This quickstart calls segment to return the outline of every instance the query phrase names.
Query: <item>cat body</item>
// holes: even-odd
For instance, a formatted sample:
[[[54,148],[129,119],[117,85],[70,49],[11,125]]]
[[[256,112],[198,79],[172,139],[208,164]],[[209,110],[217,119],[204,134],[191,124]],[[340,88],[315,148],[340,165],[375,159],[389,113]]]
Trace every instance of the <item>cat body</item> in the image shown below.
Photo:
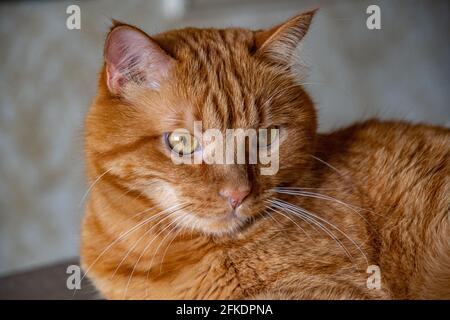
[[[306,32],[314,12],[306,12],[270,30],[254,32],[242,29],[188,29],[172,31],[150,38],[134,27],[118,24],[111,31],[105,47],[105,65],[100,74],[98,94],[87,117],[86,128],[86,151],[88,175],[92,185],[82,226],[81,256],[83,268],[105,298],[114,299],[397,299],[450,298],[450,130],[431,126],[371,120],[328,134],[316,134],[316,118],[312,101],[290,73],[288,61],[294,56],[293,51]],[[260,176],[257,165],[174,165],[166,153],[165,134],[179,127],[191,128],[193,120],[202,120],[205,128],[257,128],[280,127],[280,169],[274,176]],[[371,275],[382,282],[371,282]]]

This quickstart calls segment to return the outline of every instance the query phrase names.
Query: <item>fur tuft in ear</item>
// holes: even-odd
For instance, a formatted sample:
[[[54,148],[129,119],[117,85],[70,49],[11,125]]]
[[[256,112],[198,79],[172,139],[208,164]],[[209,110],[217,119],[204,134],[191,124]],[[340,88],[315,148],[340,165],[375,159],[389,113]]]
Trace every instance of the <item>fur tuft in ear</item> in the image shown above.
[[[130,82],[156,90],[167,75],[173,59],[163,51],[156,42],[142,31],[134,27],[114,21],[114,25],[105,42],[104,57],[106,65],[107,84],[110,91],[115,94],[120,94],[125,87]]]
[[[255,46],[257,49],[256,54],[259,56],[263,56],[281,65],[288,65],[293,57],[297,46],[306,34],[312,21],[314,15],[318,9],[314,9],[297,15],[285,22],[269,29],[255,32]]]

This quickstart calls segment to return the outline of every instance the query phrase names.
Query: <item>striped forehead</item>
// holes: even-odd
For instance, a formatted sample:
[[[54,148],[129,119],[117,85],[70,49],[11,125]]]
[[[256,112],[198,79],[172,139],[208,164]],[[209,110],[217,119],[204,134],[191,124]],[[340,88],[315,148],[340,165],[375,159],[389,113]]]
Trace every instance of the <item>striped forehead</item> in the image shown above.
[[[195,33],[183,37],[184,50],[189,50],[187,54],[191,57],[189,65],[190,71],[194,76],[188,80],[191,90],[195,90],[198,98],[196,112],[196,118],[202,121],[205,128],[214,128],[222,130],[229,128],[237,128],[258,127],[262,119],[261,111],[258,107],[259,102],[252,87],[247,68],[249,64],[243,64],[241,59],[251,59],[250,55],[251,45],[246,39],[239,39],[242,33],[220,30],[209,30],[200,36],[195,36]]]

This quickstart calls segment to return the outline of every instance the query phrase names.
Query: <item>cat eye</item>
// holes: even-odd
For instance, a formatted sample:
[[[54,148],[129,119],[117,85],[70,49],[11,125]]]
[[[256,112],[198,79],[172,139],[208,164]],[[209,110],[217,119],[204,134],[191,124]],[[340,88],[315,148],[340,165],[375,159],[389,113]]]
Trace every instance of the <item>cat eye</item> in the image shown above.
[[[187,155],[192,153],[199,148],[199,143],[197,139],[189,133],[187,132],[175,131],[166,135],[166,140],[169,147],[175,152],[181,155]]]
[[[265,130],[261,130],[259,131],[258,140],[258,147],[261,148],[266,148],[270,146],[274,143],[276,142],[279,137],[279,131],[280,131],[278,127],[270,127],[272,128],[268,128]]]

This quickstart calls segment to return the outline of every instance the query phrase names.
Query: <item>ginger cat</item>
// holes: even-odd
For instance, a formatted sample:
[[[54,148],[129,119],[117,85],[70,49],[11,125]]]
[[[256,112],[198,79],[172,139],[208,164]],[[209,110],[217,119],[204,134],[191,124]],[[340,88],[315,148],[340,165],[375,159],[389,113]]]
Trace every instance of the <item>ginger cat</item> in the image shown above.
[[[135,27],[115,22],[106,40],[104,55],[105,62],[99,77],[98,93],[86,119],[86,153],[88,177],[92,184],[82,228],[81,256],[83,268],[106,299],[411,299],[450,298],[450,129],[431,126],[371,120],[328,134],[316,134],[316,115],[312,101],[295,78],[292,68],[295,49],[305,35],[314,15],[314,10],[297,15],[286,22],[267,30],[257,31],[242,29],[186,29],[170,31],[150,37]],[[174,165],[169,154],[167,135],[179,127],[192,130],[194,121],[202,121],[203,129],[214,128],[222,132],[229,128],[279,128],[279,171],[273,175],[260,175],[260,164],[213,165],[201,164]],[[371,282],[367,267],[378,269],[374,274],[381,283]],[[183,146],[196,150],[190,143]]]

